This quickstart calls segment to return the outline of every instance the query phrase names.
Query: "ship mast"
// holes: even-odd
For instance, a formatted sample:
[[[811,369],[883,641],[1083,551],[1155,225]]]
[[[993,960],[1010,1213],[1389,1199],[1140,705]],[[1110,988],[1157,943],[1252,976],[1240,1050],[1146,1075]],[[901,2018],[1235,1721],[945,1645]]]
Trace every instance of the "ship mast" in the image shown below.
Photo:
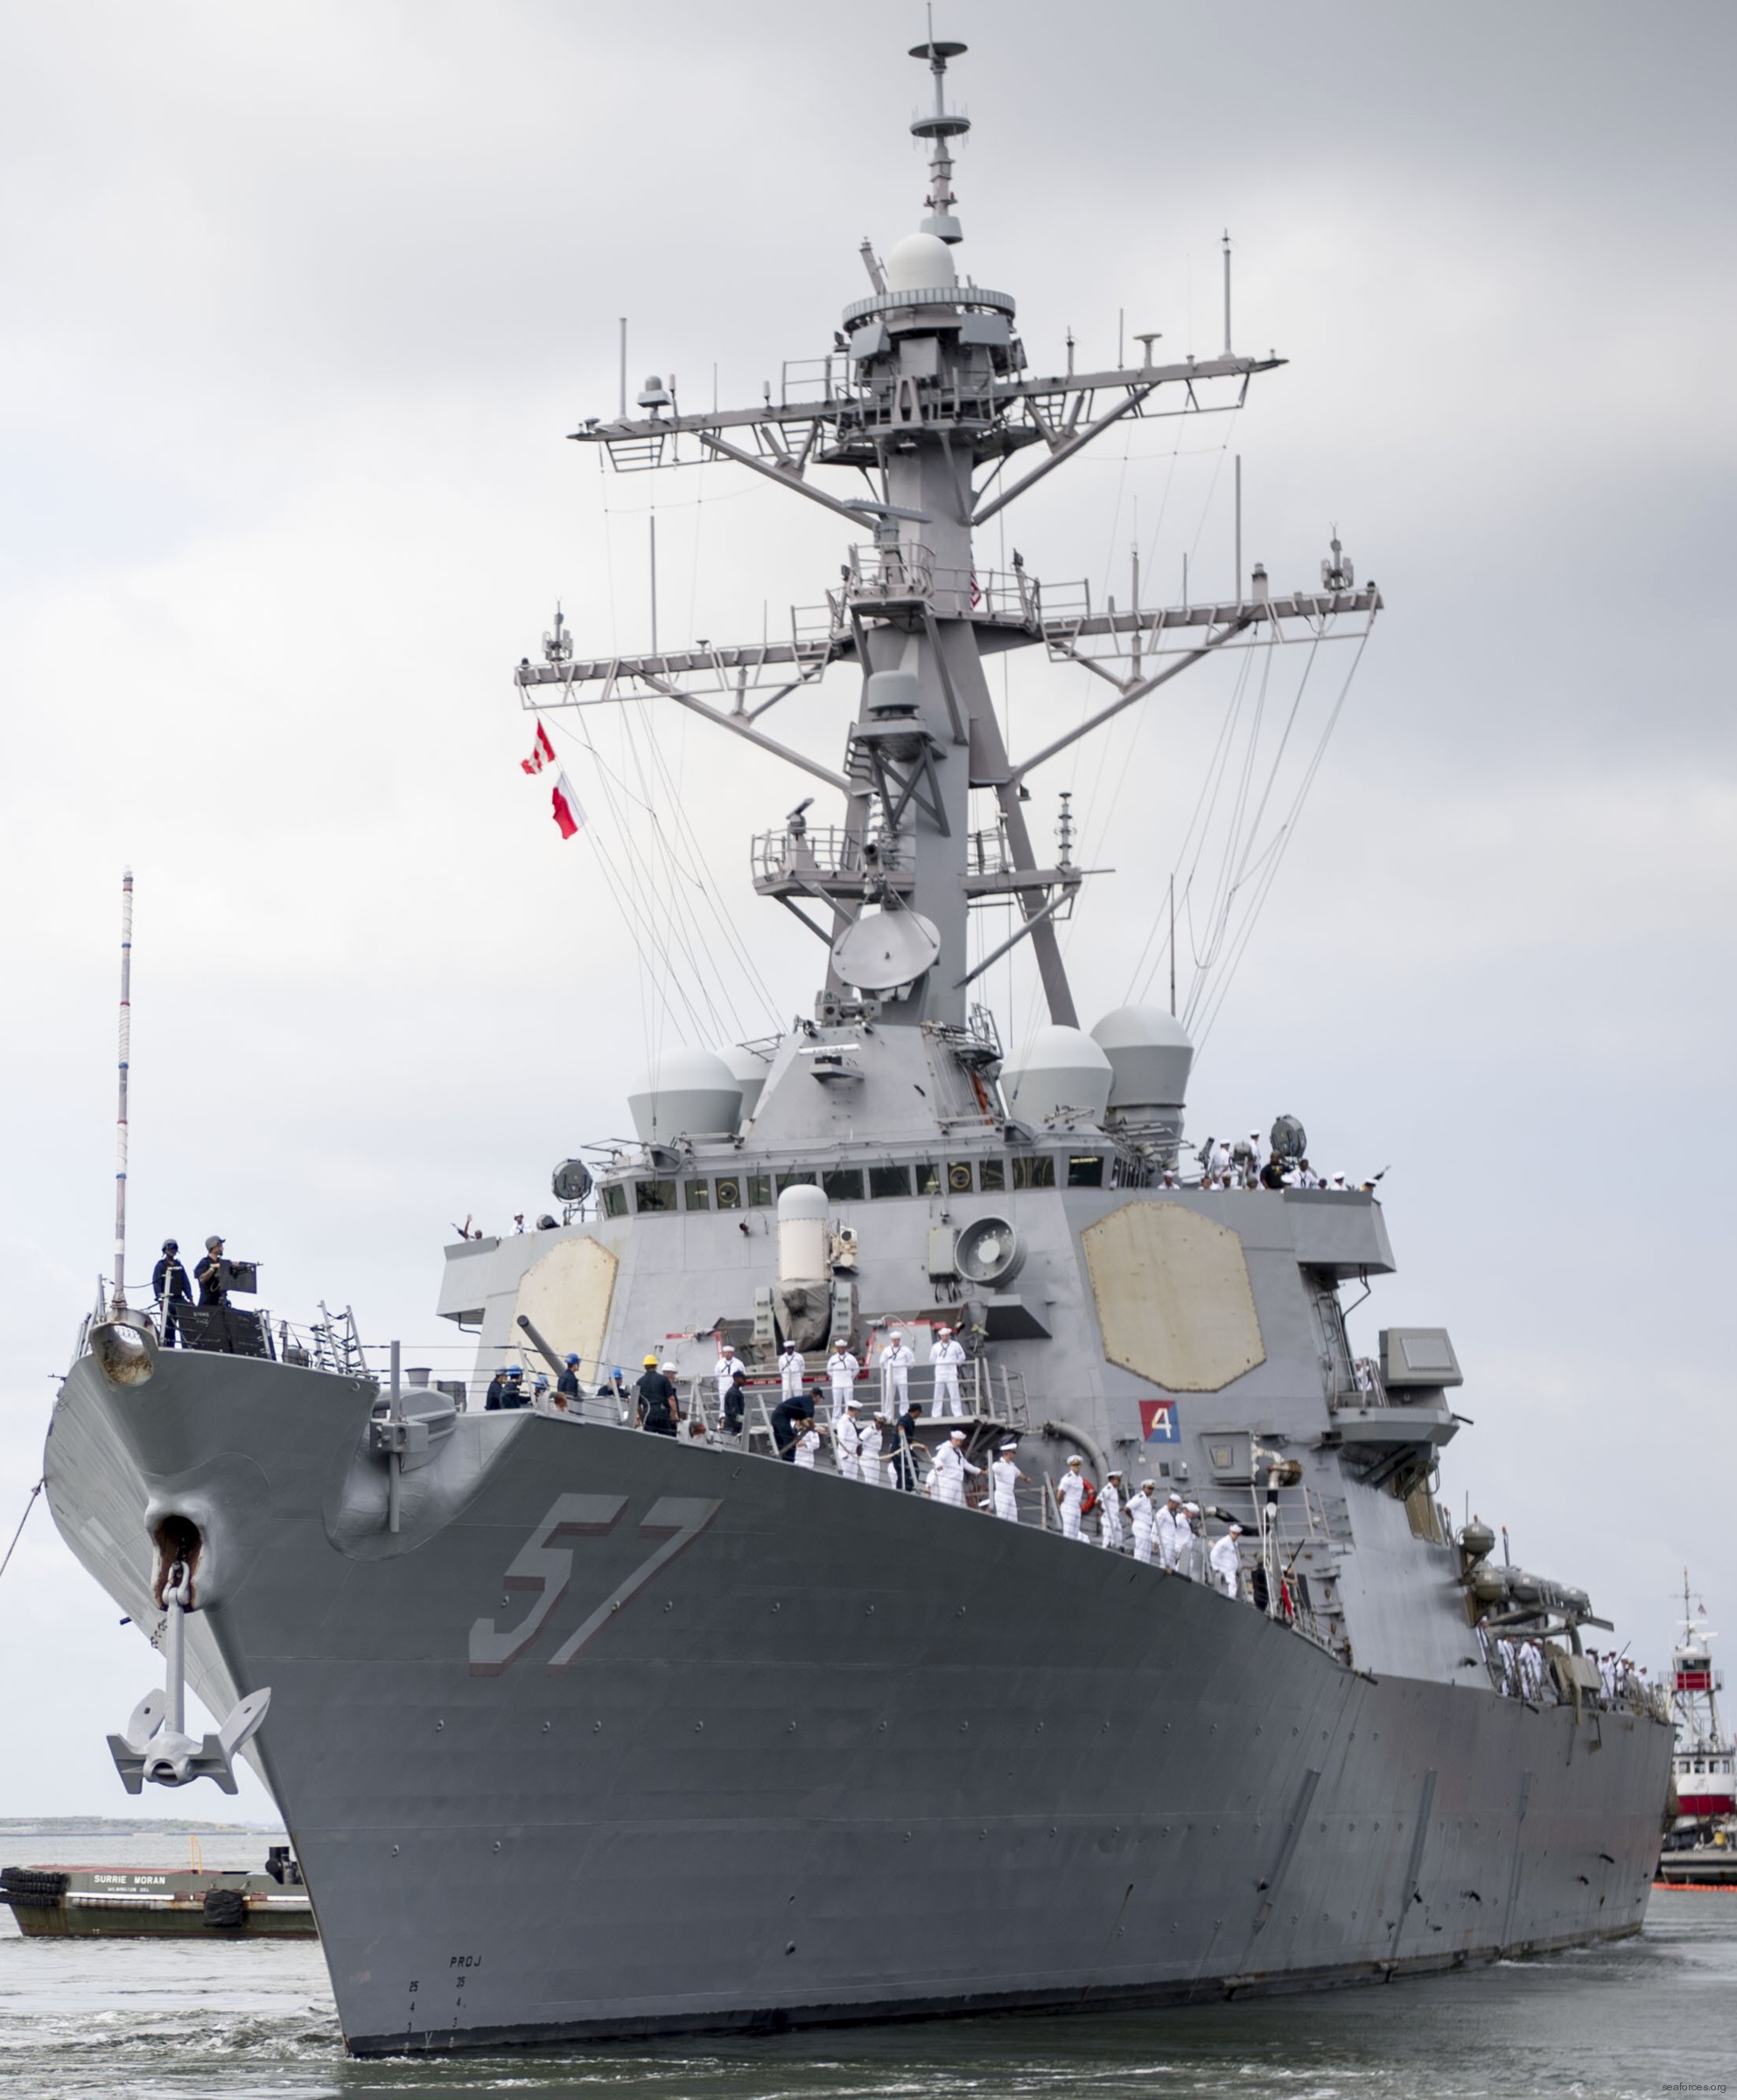
[[[931,39],[912,50],[933,76],[934,104],[909,129],[931,146],[925,217],[880,260],[863,243],[872,291],[844,309],[834,353],[809,368],[788,365],[781,396],[746,409],[686,414],[655,374],[638,396],[643,416],[585,423],[572,438],[603,448],[618,472],[729,460],[857,528],[820,616],[793,612],[789,639],[591,660],[550,654],[515,673],[525,707],[588,707],[659,695],[821,780],[844,798],[838,825],[788,824],[753,840],[755,888],[799,917],[828,947],[825,1008],[902,1022],[963,1023],[971,984],[1019,941],[1030,940],[1053,1022],[1078,1026],[1057,933],[1089,872],[1068,861],[1040,862],[1026,814],[1034,771],[1216,650],[1271,644],[1290,623],[1327,640],[1362,634],[1382,601],[1336,566],[1320,592],[1273,595],[1259,566],[1222,605],[1094,609],[1087,584],[1046,592],[1017,556],[1006,573],[978,566],[974,532],[1124,418],[1221,413],[1241,405],[1251,377],[1284,361],[1236,354],[1157,365],[1148,332],[1138,364],[1053,375],[1029,374],[1012,296],[960,276],[954,253],[963,241],[951,150],[970,121],[947,105],[947,70],[964,46]],[[1040,643],[1054,662],[1082,664],[1112,689],[1088,718],[1020,757],[1008,752],[984,668],[984,656]],[[824,765],[767,733],[763,717],[847,662],[860,674],[860,696],[839,767]],[[974,907],[1018,905],[1014,933],[971,967],[967,928]],[[816,468],[856,469],[858,493],[837,494],[817,484]],[[971,831],[973,789],[994,797],[993,828]]]

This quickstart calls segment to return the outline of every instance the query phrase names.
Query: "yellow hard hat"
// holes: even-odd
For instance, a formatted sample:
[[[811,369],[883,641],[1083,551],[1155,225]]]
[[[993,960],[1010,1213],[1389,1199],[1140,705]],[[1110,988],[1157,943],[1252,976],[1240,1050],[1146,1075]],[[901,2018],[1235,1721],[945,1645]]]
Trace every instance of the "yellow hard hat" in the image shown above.
[[[642,1358],[642,1362],[645,1367],[655,1368],[659,1361],[655,1353],[648,1353]]]

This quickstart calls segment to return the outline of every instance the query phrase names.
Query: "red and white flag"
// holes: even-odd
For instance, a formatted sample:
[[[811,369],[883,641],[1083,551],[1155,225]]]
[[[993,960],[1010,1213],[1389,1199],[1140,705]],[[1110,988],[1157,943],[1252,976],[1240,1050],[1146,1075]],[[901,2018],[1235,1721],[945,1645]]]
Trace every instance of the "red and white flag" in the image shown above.
[[[585,816],[564,769],[558,773],[552,791],[552,814],[563,838],[571,838],[585,824]]]
[[[540,720],[536,726],[536,737],[532,754],[521,761],[522,770],[528,774],[535,774],[543,769],[544,766],[555,760],[556,753],[545,725]]]

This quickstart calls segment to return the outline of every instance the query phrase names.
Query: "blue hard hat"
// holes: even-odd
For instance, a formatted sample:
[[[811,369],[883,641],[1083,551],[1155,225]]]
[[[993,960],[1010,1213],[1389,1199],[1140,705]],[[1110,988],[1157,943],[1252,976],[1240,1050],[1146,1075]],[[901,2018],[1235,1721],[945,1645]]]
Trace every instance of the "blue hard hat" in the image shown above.
[[[576,1364],[581,1361],[577,1354],[569,1352],[564,1360],[570,1364]]]
[[[522,1376],[522,1368],[516,1364],[508,1366],[507,1376],[515,1377]]]

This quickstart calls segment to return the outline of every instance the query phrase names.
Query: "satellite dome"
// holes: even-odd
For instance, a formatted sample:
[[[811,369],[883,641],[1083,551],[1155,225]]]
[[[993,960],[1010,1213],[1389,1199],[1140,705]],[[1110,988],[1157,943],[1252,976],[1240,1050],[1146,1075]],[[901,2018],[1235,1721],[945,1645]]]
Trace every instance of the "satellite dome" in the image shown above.
[[[680,1137],[733,1137],[742,1116],[742,1084],[722,1057],[706,1049],[676,1048],[664,1053],[655,1077],[648,1074],[627,1101],[637,1134],[643,1142],[671,1143]]]
[[[1106,1054],[1114,1074],[1108,1103],[1111,1115],[1119,1119],[1141,1122],[1175,1119],[1185,1102],[1194,1048],[1185,1027],[1165,1009],[1130,1004],[1106,1014],[1091,1031],[1092,1039]]]
[[[905,236],[890,249],[884,264],[887,290],[891,292],[955,288],[958,280],[949,245],[933,234],[916,232]]]
[[[1023,1123],[1041,1123],[1065,1110],[1086,1115],[1094,1122],[1103,1121],[1112,1083],[1112,1067],[1103,1050],[1084,1031],[1063,1026],[1051,1026],[1040,1029],[1026,1055],[1008,1064],[1002,1079],[1011,1114]]]
[[[739,1116],[743,1122],[753,1116],[770,1068],[769,1061],[757,1053],[739,1045],[722,1046],[718,1054],[740,1088],[741,1098]]]

